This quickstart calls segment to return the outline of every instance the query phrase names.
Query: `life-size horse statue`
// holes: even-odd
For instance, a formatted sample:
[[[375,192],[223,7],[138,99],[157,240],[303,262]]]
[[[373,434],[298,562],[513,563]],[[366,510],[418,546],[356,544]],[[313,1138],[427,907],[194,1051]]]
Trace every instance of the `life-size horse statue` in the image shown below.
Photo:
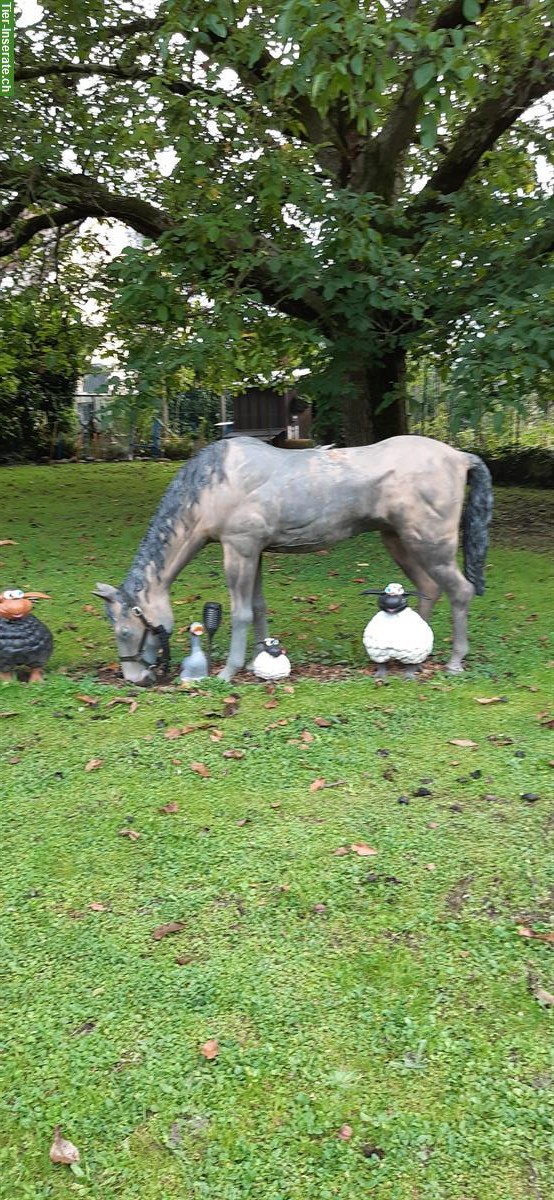
[[[208,445],[179,471],[167,490],[120,588],[98,583],[95,593],[106,602],[106,611],[113,624],[125,680],[135,684],[154,683],[157,663],[167,667],[173,619],[168,592],[175,578],[207,543],[219,541],[223,548],[225,574],[231,602],[232,634],[229,656],[219,676],[228,681],[245,664],[248,628],[253,621],[256,644],[267,636],[266,608],[262,590],[262,551],[293,553],[315,551],[367,530],[378,530],[388,551],[422,595],[419,611],[426,618],[443,590],[449,598],[453,616],[453,648],[448,670],[460,673],[467,650],[467,616],[472,597],[484,591],[484,565],[492,507],[490,471],[478,457],[421,436],[399,436],[364,448],[283,450],[244,436]],[[465,576],[458,568],[456,558],[465,487],[469,476],[469,496],[464,517]]]

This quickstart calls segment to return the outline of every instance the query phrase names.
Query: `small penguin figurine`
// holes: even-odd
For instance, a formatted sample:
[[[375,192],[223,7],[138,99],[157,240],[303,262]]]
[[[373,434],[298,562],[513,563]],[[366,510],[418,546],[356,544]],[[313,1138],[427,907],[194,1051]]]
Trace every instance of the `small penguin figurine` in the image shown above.
[[[205,632],[202,623],[194,622],[187,628],[191,636],[191,647],[189,655],[184,658],[181,665],[180,678],[182,683],[205,678],[209,675],[208,659],[199,641]]]
[[[19,671],[29,671],[29,682],[41,682],[43,678],[43,671],[51,656],[53,648],[53,638],[49,629],[31,613],[34,600],[51,599],[49,595],[38,592],[25,592],[19,589],[11,589],[0,593],[0,680],[9,681],[14,674],[19,677]]]
[[[256,677],[265,681],[279,681],[288,677],[291,672],[291,663],[284,650],[280,645],[278,638],[265,638],[262,647],[256,655],[252,663],[252,670]]]
[[[387,673],[386,663],[391,660],[399,661],[409,668],[405,673],[405,678],[414,678],[417,673],[416,669],[431,653],[433,646],[433,633],[426,621],[408,606],[408,596],[420,594],[415,592],[406,592],[401,584],[391,583],[382,592],[370,588],[361,594],[377,594],[379,611],[368,623],[363,634],[363,642],[369,658],[380,666],[376,675],[382,679]]]

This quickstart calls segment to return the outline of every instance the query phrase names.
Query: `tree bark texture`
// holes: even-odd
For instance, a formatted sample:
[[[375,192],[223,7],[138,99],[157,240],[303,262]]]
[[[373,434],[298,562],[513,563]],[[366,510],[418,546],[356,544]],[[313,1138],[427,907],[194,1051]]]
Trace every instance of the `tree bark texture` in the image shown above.
[[[406,353],[402,348],[385,351],[380,360],[351,372],[349,376],[349,387],[342,402],[344,418],[343,432],[346,445],[365,445],[391,437],[407,433],[405,385]],[[379,411],[382,402],[390,397],[392,401]]]

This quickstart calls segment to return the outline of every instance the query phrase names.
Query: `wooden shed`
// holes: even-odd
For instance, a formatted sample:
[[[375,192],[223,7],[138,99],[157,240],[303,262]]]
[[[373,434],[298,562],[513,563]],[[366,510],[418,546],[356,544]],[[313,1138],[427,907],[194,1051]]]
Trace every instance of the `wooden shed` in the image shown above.
[[[282,393],[270,388],[252,387],[234,398],[233,407],[233,424],[230,436],[245,435],[256,437],[277,445],[292,445],[298,442],[304,444],[311,439],[311,406],[306,402],[299,399],[295,389]]]

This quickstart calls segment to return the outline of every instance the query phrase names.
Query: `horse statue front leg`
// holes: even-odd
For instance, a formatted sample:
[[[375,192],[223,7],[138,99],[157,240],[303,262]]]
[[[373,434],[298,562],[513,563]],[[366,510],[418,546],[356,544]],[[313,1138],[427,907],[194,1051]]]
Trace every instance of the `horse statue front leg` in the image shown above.
[[[226,541],[223,546],[225,575],[230,598],[232,629],[231,643],[228,657],[224,667],[219,673],[219,678],[230,682],[237,671],[245,666],[248,631],[254,617],[254,593],[260,566],[260,549],[241,542],[240,548]],[[261,592],[261,578],[256,596],[258,603]],[[256,616],[259,617],[259,603],[256,604]]]
[[[253,608],[254,654],[251,661],[247,664],[247,670],[252,670],[252,665],[258,651],[262,646],[268,634],[267,609],[262,586],[262,556],[260,556],[258,567],[255,580],[253,596]]]

